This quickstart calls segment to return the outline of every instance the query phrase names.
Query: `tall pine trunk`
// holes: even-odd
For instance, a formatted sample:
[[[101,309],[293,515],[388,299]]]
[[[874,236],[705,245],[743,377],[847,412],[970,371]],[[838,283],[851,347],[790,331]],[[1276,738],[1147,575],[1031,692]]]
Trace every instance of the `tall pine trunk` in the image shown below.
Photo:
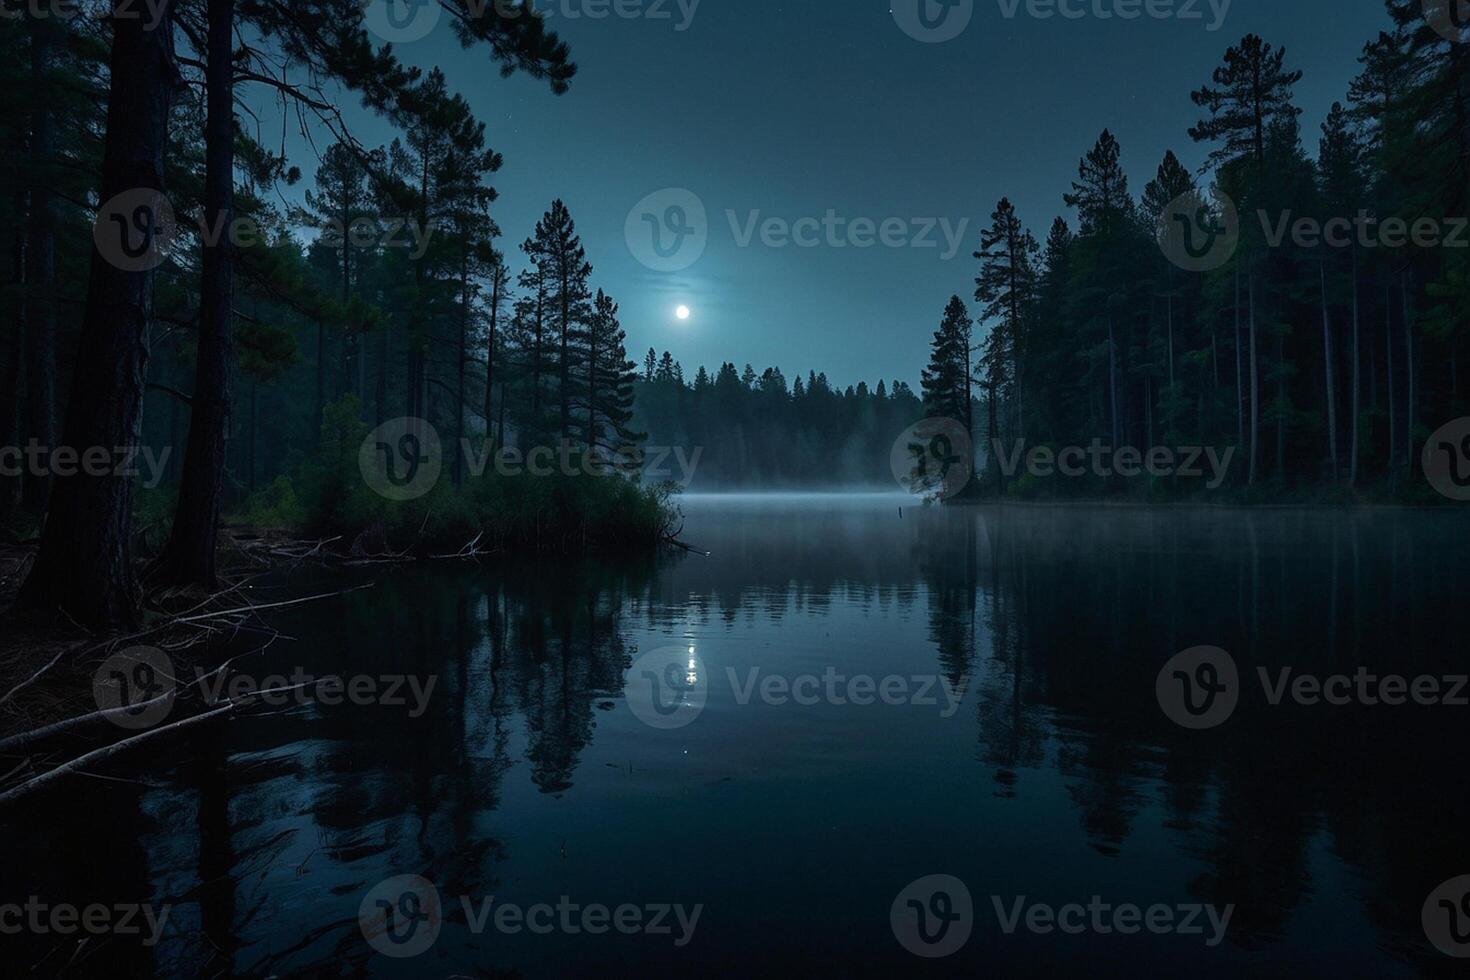
[[[535,311],[532,374],[533,387],[532,396],[532,408],[529,428],[533,438],[539,438],[542,431],[541,406],[541,380],[544,364],[544,289],[538,284],[538,293]]]
[[[1241,305],[1240,272],[1238,262],[1235,271],[1235,291],[1234,314],[1237,416],[1238,430],[1238,448],[1245,449],[1245,397],[1243,363],[1243,338],[1241,324]]]
[[[51,18],[36,18],[31,21],[30,69],[31,135],[29,171],[31,180],[26,255],[27,372],[26,389],[28,394],[29,436],[48,449],[56,449],[55,387],[56,383],[55,210],[51,185],[54,178],[55,129],[49,78],[59,28]],[[28,508],[39,514],[46,510],[52,482],[48,475],[32,474],[25,479],[24,499]]]
[[[233,352],[234,247],[228,231],[234,219],[233,194],[234,131],[233,118],[233,35],[235,0],[208,0],[204,204],[206,227],[219,231],[203,248],[200,316],[192,415],[179,494],[170,539],[148,575],[166,583],[196,585],[212,589],[217,583],[216,551],[231,411],[231,376]]]
[[[379,331],[379,336],[377,364],[377,373],[375,385],[375,426],[381,426],[386,419],[388,392],[388,359],[390,340],[390,325],[385,321]]]
[[[1417,463],[1414,454],[1414,443],[1417,420],[1415,344],[1413,333],[1413,323],[1410,292],[1413,280],[1411,269],[1405,269],[1401,276],[1401,292],[1403,307],[1403,317],[1405,340],[1405,368],[1407,380],[1407,388],[1405,456],[1411,475]]]
[[[461,486],[464,476],[464,463],[466,396],[466,362],[468,351],[468,335],[470,315],[470,290],[468,260],[468,242],[462,242],[461,267],[461,313],[457,352],[456,433],[453,480],[455,486]]]
[[[503,432],[495,432],[492,436],[493,404],[493,395],[495,375],[495,360],[498,325],[498,317],[501,298],[502,277],[500,267],[497,265],[492,268],[492,290],[486,350],[486,382],[484,396],[484,414],[487,440],[491,441],[492,448],[496,446],[503,437]]]
[[[248,481],[248,489],[252,494],[257,488],[257,468],[258,404],[258,380],[251,378],[250,407],[248,441],[248,459],[247,463]]]
[[[1111,421],[1111,445],[1115,451],[1121,444],[1119,421],[1116,344],[1114,338],[1114,325],[1113,318],[1110,312],[1108,320],[1109,394]]]
[[[1258,470],[1260,431],[1258,350],[1257,335],[1254,269],[1251,267],[1248,282],[1250,362],[1250,461],[1248,485],[1255,486]]]
[[[22,440],[22,422],[24,410],[21,367],[25,350],[23,324],[25,317],[23,310],[23,287],[25,279],[25,228],[18,224],[12,231],[12,245],[9,295],[15,298],[15,306],[9,307],[11,314],[0,326],[0,384],[5,402],[0,407],[0,445],[20,447]],[[0,476],[0,519],[8,516],[19,502],[22,485],[21,477]],[[18,186],[14,192],[15,214],[25,215],[27,195],[24,188]]]
[[[44,612],[62,612],[86,626],[130,625],[138,621],[137,590],[131,550],[132,478],[111,473],[101,476],[77,475],[57,483],[36,558],[18,599],[21,607]],[[141,438],[141,413],[148,357],[148,329],[153,311],[153,272],[122,270],[105,259],[94,244],[74,376],[63,432],[64,445],[79,447],[138,446]],[[105,203],[124,191],[142,188],[162,191],[167,122],[178,74],[174,58],[171,0],[161,0],[157,23],[150,28],[144,18],[128,15],[128,0],[116,0],[110,61],[110,90],[99,195]]]
[[[315,384],[313,422],[315,434],[319,436],[323,418],[324,402],[325,331],[324,321],[319,317],[316,326],[315,351]]]
[[[589,332],[589,341],[587,395],[587,428],[586,439],[588,459],[595,458],[595,453],[598,442],[596,416],[598,363],[597,328],[598,324],[594,316],[594,321]]]
[[[1355,485],[1358,480],[1361,402],[1361,380],[1360,309],[1356,244],[1352,254],[1352,322],[1353,326],[1351,382],[1352,386],[1351,407],[1352,416],[1350,430],[1351,445],[1350,449],[1349,480],[1350,485]]]
[[[364,395],[362,388],[362,353],[361,334],[352,332],[349,324],[343,346],[343,363],[344,387],[350,385],[359,402],[359,411]],[[350,213],[344,204],[338,216],[343,230],[341,243],[342,255],[341,278],[341,300],[344,311],[349,308],[351,288],[350,236],[347,230],[350,226]]]
[[[1337,437],[1337,420],[1334,360],[1331,331],[1331,321],[1328,300],[1325,270],[1325,259],[1319,259],[1319,276],[1320,280],[1324,352],[1325,396],[1328,437],[1328,450],[1332,483],[1337,483],[1339,460]]]
[[[991,464],[995,471],[997,492],[1002,497],[1005,493],[1005,472],[1000,463],[999,455],[993,449],[999,445],[1000,434],[998,427],[998,416],[997,409],[998,387],[991,384],[988,393],[988,426],[987,431],[989,443],[991,450]]]
[[[1391,473],[1396,466],[1398,457],[1397,444],[1397,395],[1396,391],[1394,343],[1392,325],[1392,288],[1391,283],[1385,289],[1385,331],[1387,390],[1387,418],[1389,441],[1388,469]]]
[[[569,277],[567,273],[566,261],[563,257],[560,306],[559,400],[560,434],[562,440],[568,440],[571,422],[569,401],[570,395],[570,314]]]

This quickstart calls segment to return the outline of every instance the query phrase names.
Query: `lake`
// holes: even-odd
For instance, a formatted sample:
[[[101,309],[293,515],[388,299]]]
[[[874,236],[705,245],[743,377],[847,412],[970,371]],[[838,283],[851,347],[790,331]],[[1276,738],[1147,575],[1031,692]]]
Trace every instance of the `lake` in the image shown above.
[[[75,972],[94,975],[555,976],[591,973],[725,975],[798,968],[814,974],[1363,975],[1446,975],[1457,964],[1430,945],[1420,915],[1435,888],[1470,869],[1465,743],[1470,708],[1453,702],[1470,626],[1470,517],[1461,512],[992,507],[927,509],[899,496],[689,497],[684,540],[709,553],[635,563],[454,564],[290,573],[257,588],[259,602],[373,582],[373,587],[272,615],[283,637],[236,666],[246,681],[273,686],[269,675],[362,678],[332,703],[272,704],[164,741],[35,798],[9,817],[4,900],[171,906],[157,945],[118,935],[77,958]],[[1441,696],[1395,705],[1393,676]],[[1195,711],[1213,688],[1234,706],[1223,719]],[[32,935],[20,949],[34,961],[57,942]],[[1177,679],[1188,710],[1165,706]]]

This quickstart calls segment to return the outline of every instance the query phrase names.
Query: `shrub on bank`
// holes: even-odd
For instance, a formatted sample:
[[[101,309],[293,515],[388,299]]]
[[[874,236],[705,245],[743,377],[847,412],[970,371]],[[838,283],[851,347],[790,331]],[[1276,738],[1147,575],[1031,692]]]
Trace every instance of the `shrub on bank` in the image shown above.
[[[477,550],[571,553],[646,550],[658,547],[670,530],[675,516],[672,487],[648,487],[623,474],[594,475],[558,472],[552,475],[503,474],[488,466],[480,476],[465,472],[456,486],[451,458],[442,460],[442,474],[426,494],[409,501],[393,501],[376,492],[363,477],[358,453],[371,428],[359,420],[356,401],[345,399],[326,408],[320,448],[290,476],[282,476],[244,501],[231,519],[317,538],[342,537],[343,544],[368,555],[408,549],[428,553],[456,553],[478,537]]]

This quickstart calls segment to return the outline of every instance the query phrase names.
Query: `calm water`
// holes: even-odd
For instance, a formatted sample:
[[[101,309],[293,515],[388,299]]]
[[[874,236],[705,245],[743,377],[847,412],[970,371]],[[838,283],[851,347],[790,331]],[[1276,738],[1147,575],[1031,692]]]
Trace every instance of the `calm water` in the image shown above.
[[[343,704],[261,710],[65,785],[8,817],[2,900],[172,904],[164,939],[152,950],[127,937],[91,943],[73,970],[98,975],[555,976],[585,973],[739,974],[796,963],[815,974],[1148,975],[1447,975],[1456,964],[1425,941],[1420,908],[1437,884],[1470,870],[1465,707],[1270,706],[1254,678],[1258,665],[1320,675],[1370,670],[1412,676],[1463,672],[1470,618],[1464,514],[1005,508],[927,511],[884,496],[689,499],[685,539],[713,553],[641,565],[441,566],[355,574],[376,587],[276,616],[285,638],[240,668],[257,679],[274,672],[437,678],[426,707]],[[1223,942],[1205,935],[1004,932],[995,907],[1025,903],[1235,906]],[[687,945],[671,913],[672,935],[475,930],[459,899],[522,907],[556,903],[701,909]],[[1218,729],[1191,732],[1168,721],[1155,696],[1155,679],[1170,656],[1204,643],[1230,651],[1244,682],[1239,709]],[[974,908],[969,942],[945,960],[918,959],[896,939],[889,910],[911,881],[940,873],[965,882]],[[436,943],[414,959],[378,955],[359,929],[359,906],[380,881],[411,873],[432,881],[444,910]],[[831,675],[907,685],[908,703],[762,698],[760,683]],[[687,688],[648,711],[644,654],[672,649]],[[31,960],[58,945],[49,939],[0,937]],[[318,570],[291,580],[291,593],[342,583]],[[59,971],[58,952],[37,975]]]

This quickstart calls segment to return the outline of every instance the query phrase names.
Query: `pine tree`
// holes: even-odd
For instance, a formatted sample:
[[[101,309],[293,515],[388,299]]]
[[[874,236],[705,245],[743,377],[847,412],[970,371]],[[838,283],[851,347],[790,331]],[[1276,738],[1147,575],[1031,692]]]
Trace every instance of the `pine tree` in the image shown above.
[[[966,306],[957,295],[948,302],[941,324],[933,336],[929,365],[921,375],[925,409],[931,417],[954,419],[964,425],[967,433],[973,433],[973,413],[971,401],[971,334],[973,323]],[[809,385],[809,391],[818,389],[814,383]]]
[[[1003,198],[992,215],[992,226],[982,233],[980,250],[973,254],[982,264],[976,283],[975,300],[984,305],[979,315],[984,321],[1000,320],[998,328],[1005,334],[1003,343],[1012,360],[1006,369],[1012,388],[1017,438],[1022,438],[1022,365],[1028,337],[1028,327],[1033,316],[1037,285],[1036,265],[1040,249],[1033,235],[1023,227],[1010,200]]]
[[[362,249],[354,244],[354,229],[361,231],[372,230],[374,239],[378,238],[373,196],[368,186],[369,173],[367,163],[355,148],[344,141],[338,141],[328,148],[317,171],[315,191],[306,190],[306,208],[297,219],[325,230],[320,243],[325,249],[336,249],[340,273],[340,301],[345,308],[353,294],[355,258]],[[318,321],[316,343],[316,396],[313,417],[320,418],[325,401],[325,319]],[[359,344],[361,337],[358,333],[354,338],[352,359],[360,365],[361,355]]]
[[[557,381],[558,430],[562,439],[569,438],[572,424],[573,379],[579,368],[576,358],[581,333],[585,332],[591,313],[591,295],[589,281],[592,270],[570,214],[564,203],[559,199],[554,201],[537,226],[526,246],[527,254],[544,274],[546,289],[545,311],[554,346],[551,356]]]
[[[1145,219],[1154,221],[1159,234],[1165,232],[1160,222],[1167,220],[1170,205],[1182,198],[1189,202],[1188,213],[1195,213],[1207,207],[1207,202],[1199,193],[1192,175],[1186,170],[1172,151],[1167,151],[1153,180],[1146,186],[1141,199],[1141,209]],[[1167,430],[1174,432],[1184,403],[1176,384],[1176,306],[1188,282],[1181,282],[1172,263],[1162,256],[1156,264],[1160,270],[1159,285],[1165,300],[1165,333],[1164,356],[1167,362],[1165,374],[1168,386],[1164,412]],[[1152,401],[1145,406],[1152,419]]]
[[[1131,210],[1127,176],[1120,164],[1120,147],[1116,139],[1108,130],[1104,130],[1095,145],[1080,162],[1078,180],[1073,182],[1071,193],[1063,195],[1065,204],[1078,210],[1082,234],[1107,237],[1120,231]]]
[[[988,454],[991,468],[994,472],[997,494],[1005,494],[1005,475],[999,459],[1000,434],[998,424],[1000,395],[1011,381],[1009,372],[1012,356],[1006,331],[997,325],[991,329],[983,346],[980,360],[978,382],[986,396],[987,412],[987,443],[990,449]]]
[[[1255,210],[1268,209],[1271,195],[1266,182],[1271,173],[1268,162],[1273,133],[1292,132],[1300,111],[1293,103],[1293,90],[1303,73],[1285,69],[1286,49],[1277,49],[1253,33],[1226,51],[1223,65],[1212,72],[1213,87],[1205,86],[1191,94],[1195,104],[1211,113],[1188,131],[1195,142],[1219,144],[1211,152],[1210,161],[1220,169],[1223,182],[1235,187],[1237,205],[1250,204]],[[1260,433],[1258,303],[1269,290],[1256,288],[1259,243],[1247,235],[1235,260],[1245,264],[1248,300],[1250,419],[1249,483],[1254,485],[1258,469]],[[1286,407],[1280,395],[1272,411],[1278,423],[1278,447],[1283,443]],[[1278,384],[1285,386],[1284,365],[1277,365]],[[1288,146],[1292,141],[1278,138],[1277,143]]]
[[[1213,87],[1205,86],[1191,94],[1196,105],[1209,110],[1211,118],[1198,122],[1188,133],[1197,142],[1218,142],[1223,144],[1211,153],[1211,162],[1218,165],[1244,158],[1252,159],[1258,166],[1265,164],[1267,136],[1271,125],[1287,117],[1294,119],[1301,112],[1292,102],[1292,90],[1302,77],[1301,71],[1289,71],[1284,68],[1286,50],[1274,48],[1257,35],[1249,34],[1237,45],[1226,50],[1223,65],[1215,69],[1212,76]]]
[[[518,282],[521,294],[515,305],[516,346],[520,352],[520,369],[530,386],[529,411],[521,414],[516,427],[518,447],[525,449],[531,443],[540,442],[546,431],[546,419],[543,410],[543,377],[552,371],[555,363],[548,341],[547,316],[549,285],[549,274],[533,240],[528,238],[520,247],[529,262],[519,275]]]
[[[599,288],[593,302],[593,311],[587,336],[585,409],[588,421],[581,438],[594,457],[623,453],[640,443],[645,437],[632,431],[629,426],[633,413],[636,364],[628,359],[625,346],[626,338],[618,319],[618,305]]]
[[[114,475],[63,480],[53,493],[38,552],[18,598],[23,607],[44,612],[61,611],[86,626],[107,626],[137,622],[138,594],[132,559],[132,479]],[[72,387],[62,432],[64,446],[138,446],[155,276],[153,270],[127,271],[110,263],[94,250]],[[173,6],[166,2],[159,8],[163,29],[148,29],[141,17],[118,18],[114,21],[106,136],[99,195],[104,202],[134,187],[162,191],[167,122],[175,78],[172,30],[167,29]]]
[[[1348,112],[1341,103],[1335,103],[1323,125],[1318,158],[1318,170],[1324,222],[1349,222],[1364,207],[1367,190],[1363,167],[1364,151]],[[1357,242],[1354,236],[1347,271],[1351,300],[1351,340],[1349,452],[1349,484],[1357,483],[1359,468],[1362,356]],[[1334,480],[1338,469],[1336,445],[1336,379],[1332,364],[1332,348],[1327,306],[1327,262],[1324,258],[1322,265],[1324,324],[1329,326],[1323,343],[1326,365],[1329,444]]]
[[[501,376],[500,421],[495,422],[494,397],[498,366],[502,361],[506,344],[504,337],[504,307],[514,299],[510,292],[510,275],[503,252],[492,250],[489,270],[490,294],[487,307],[488,323],[485,348],[486,352],[486,378],[484,392],[484,416],[487,436],[493,446],[504,445],[504,413],[508,378]]]
[[[1078,210],[1080,236],[1086,244],[1084,294],[1105,317],[1106,339],[1102,346],[1107,366],[1106,400],[1113,446],[1121,445],[1124,439],[1124,406],[1122,400],[1120,355],[1126,351],[1119,338],[1133,302],[1128,294],[1130,285],[1123,271],[1129,264],[1128,249],[1136,247],[1137,227],[1127,177],[1120,164],[1120,145],[1106,129],[1079,165],[1079,179],[1072,184],[1072,192],[1063,196],[1065,204]]]

